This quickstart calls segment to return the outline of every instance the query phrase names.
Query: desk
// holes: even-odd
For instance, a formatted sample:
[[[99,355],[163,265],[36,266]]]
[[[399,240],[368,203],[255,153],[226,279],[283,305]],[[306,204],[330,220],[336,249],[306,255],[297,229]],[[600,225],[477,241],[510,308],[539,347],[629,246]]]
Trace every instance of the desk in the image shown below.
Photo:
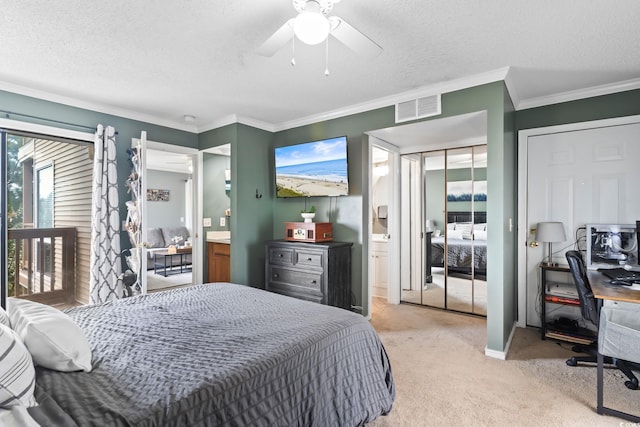
[[[613,286],[608,284],[609,279],[601,273],[596,271],[588,271],[587,274],[594,296],[600,300],[608,300],[632,303],[640,303],[640,290],[634,290],[624,286]],[[602,414],[613,415],[636,423],[640,422],[640,417],[612,409],[604,406],[603,401],[603,355],[598,352],[597,361],[597,413]]]
[[[640,290],[629,289],[627,286],[613,286],[608,284],[609,279],[601,273],[597,271],[588,271],[587,274],[594,296],[601,300],[608,300],[635,303],[640,303]]]

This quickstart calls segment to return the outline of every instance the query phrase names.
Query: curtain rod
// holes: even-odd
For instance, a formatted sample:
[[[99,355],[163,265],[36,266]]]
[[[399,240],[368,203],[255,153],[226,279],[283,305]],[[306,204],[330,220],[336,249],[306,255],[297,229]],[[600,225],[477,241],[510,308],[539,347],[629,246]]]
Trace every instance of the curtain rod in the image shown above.
[[[36,116],[32,115],[3,110],[0,110],[0,113],[5,115],[6,118],[10,118],[11,115],[33,119],[42,121],[80,128],[90,130],[95,133],[96,131],[96,127],[94,127],[78,124],[51,119]],[[115,131],[116,135],[119,133]]]

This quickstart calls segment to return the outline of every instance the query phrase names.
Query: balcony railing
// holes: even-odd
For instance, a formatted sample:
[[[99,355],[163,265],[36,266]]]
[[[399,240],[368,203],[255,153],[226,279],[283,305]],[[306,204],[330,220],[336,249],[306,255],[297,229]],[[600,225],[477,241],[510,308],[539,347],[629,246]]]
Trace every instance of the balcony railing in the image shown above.
[[[75,298],[76,276],[76,250],[77,232],[76,228],[35,228],[31,229],[8,229],[8,242],[14,242],[8,253],[9,265],[15,267],[10,269],[8,297],[20,297],[48,304],[65,303],[71,303]]]

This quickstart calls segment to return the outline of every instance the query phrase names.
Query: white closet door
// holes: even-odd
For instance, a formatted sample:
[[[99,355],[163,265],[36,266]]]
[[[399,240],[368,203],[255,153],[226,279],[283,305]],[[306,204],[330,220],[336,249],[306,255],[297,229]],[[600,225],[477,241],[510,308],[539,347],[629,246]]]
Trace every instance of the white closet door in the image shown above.
[[[566,265],[565,251],[574,248],[577,229],[588,223],[613,223],[634,224],[640,217],[640,123],[620,125],[527,137],[527,182],[526,189],[527,217],[526,224],[521,224],[528,232],[536,227],[539,221],[560,221],[564,223],[567,242],[553,243],[554,261]],[[527,325],[540,326],[538,265],[546,255],[547,243],[535,247],[527,246],[527,287]],[[533,241],[535,236],[529,232],[527,243]],[[582,241],[580,248],[585,247]]]

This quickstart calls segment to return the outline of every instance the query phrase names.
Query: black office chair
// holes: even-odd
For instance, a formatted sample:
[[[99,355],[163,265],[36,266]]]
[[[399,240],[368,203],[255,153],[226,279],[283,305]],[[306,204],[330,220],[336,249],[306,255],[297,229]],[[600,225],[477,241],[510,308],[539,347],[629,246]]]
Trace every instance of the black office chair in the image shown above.
[[[578,251],[573,250],[566,252],[566,256],[577,290],[580,302],[581,311],[583,319],[590,322],[598,328],[599,324],[599,313],[600,305],[594,296],[590,286],[582,256]],[[579,362],[597,363],[597,342],[589,346],[574,346],[572,351],[583,353],[588,353],[590,356],[575,356],[567,360],[566,364],[570,366],[577,366]],[[625,382],[626,387],[633,390],[638,389],[638,380],[631,370],[627,362],[609,357],[604,357],[604,363],[615,365],[621,371],[630,379]]]

